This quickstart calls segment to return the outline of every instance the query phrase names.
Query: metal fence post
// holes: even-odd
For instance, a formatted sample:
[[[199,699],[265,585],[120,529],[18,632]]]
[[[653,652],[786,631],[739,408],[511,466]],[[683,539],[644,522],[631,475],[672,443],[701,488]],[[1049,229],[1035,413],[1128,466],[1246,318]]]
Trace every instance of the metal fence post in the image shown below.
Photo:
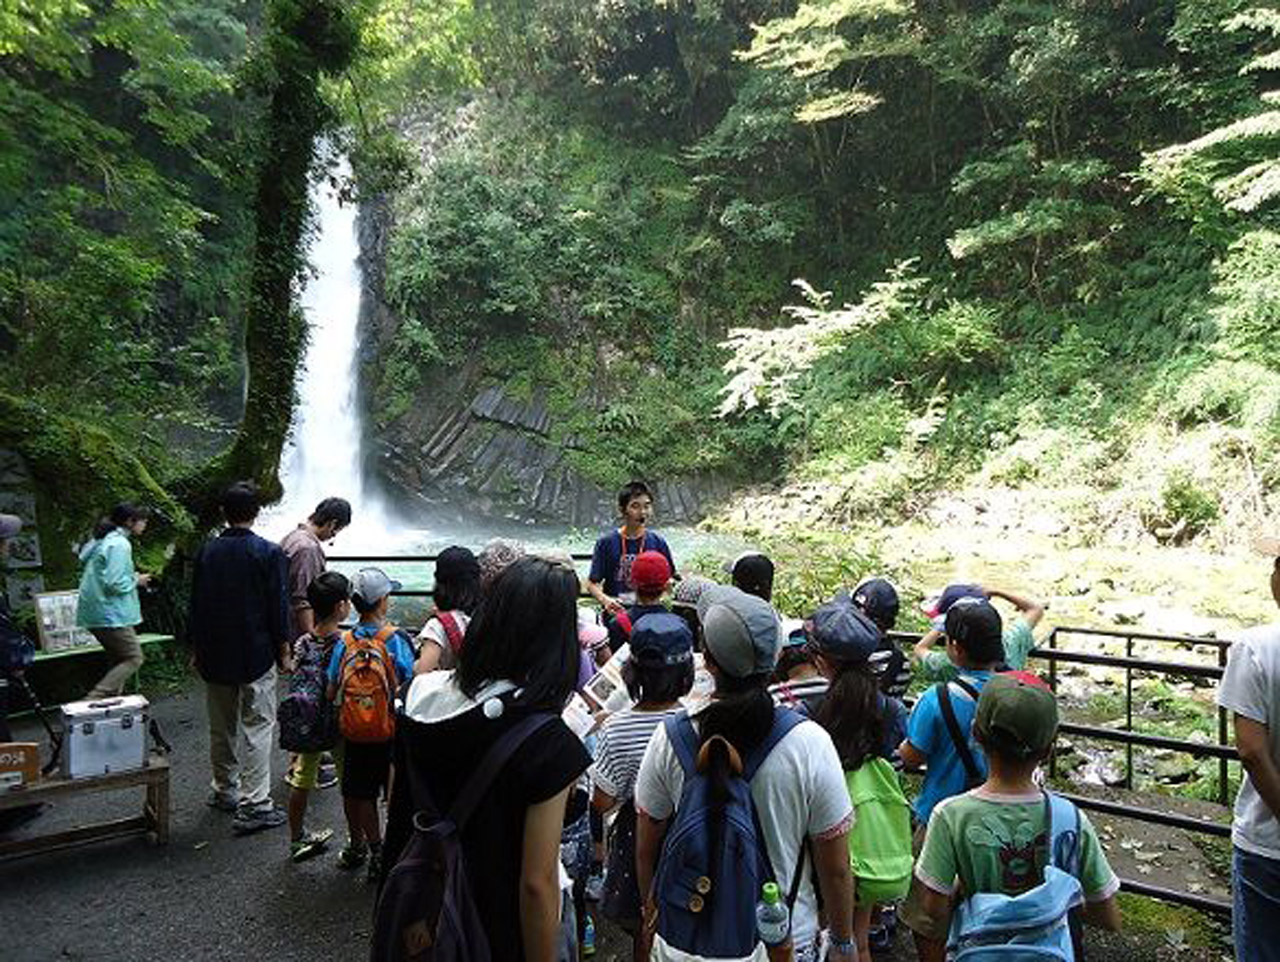
[[[1133,732],[1133,673],[1131,664],[1127,664],[1125,669],[1126,677],[1126,731]],[[1125,788],[1133,790],[1133,754],[1132,745],[1126,745],[1126,771]],[[1133,636],[1126,636],[1126,659],[1133,659]]]
[[[1228,762],[1227,758],[1220,758],[1218,769],[1218,797],[1219,803],[1225,806],[1229,804]],[[1225,746],[1229,745],[1228,730],[1228,719],[1226,710],[1219,705],[1218,710],[1218,741],[1220,745]],[[1228,647],[1218,647],[1218,661],[1219,667],[1226,668],[1228,656]]]

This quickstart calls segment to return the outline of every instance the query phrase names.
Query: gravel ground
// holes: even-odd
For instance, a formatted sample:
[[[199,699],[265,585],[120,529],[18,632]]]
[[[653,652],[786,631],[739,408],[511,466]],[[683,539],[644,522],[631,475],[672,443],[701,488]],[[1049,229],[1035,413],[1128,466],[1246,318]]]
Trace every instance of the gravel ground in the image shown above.
[[[170,845],[158,848],[142,838],[109,841],[0,863],[0,928],[5,962],[54,962],[58,960],[189,962],[196,960],[271,960],[275,962],[363,959],[367,953],[372,894],[361,876],[340,872],[331,854],[297,866],[287,859],[287,833],[284,827],[246,838],[232,835],[229,816],[207,808],[207,733],[202,692],[198,689],[155,702],[153,712],[174,747],[172,762],[172,832]],[[1223,959],[1223,950],[1187,948],[1155,928],[1137,936],[1089,936],[1089,962],[1131,962],[1160,959]],[[142,788],[60,799],[17,835],[135,814],[141,804]],[[341,802],[335,788],[313,795],[310,822],[342,831]],[[628,962],[631,944],[622,934],[602,924],[596,958],[600,962]],[[915,957],[908,938],[901,934],[893,953],[877,957],[888,962],[907,962]],[[19,737],[37,738],[39,726],[29,717],[15,725]],[[278,752],[274,770],[278,780],[284,769],[284,754]]]

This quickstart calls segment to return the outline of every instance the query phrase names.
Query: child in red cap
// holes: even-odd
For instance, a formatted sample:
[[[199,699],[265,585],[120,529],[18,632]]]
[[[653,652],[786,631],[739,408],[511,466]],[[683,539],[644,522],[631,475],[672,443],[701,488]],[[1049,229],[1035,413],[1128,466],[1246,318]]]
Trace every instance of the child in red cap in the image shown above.
[[[670,609],[661,601],[671,581],[672,571],[670,563],[665,555],[658,551],[643,551],[634,559],[630,571],[630,585],[635,590],[636,601],[610,621],[609,625],[611,650],[616,652],[629,638],[632,626],[644,615],[654,613],[665,613]]]

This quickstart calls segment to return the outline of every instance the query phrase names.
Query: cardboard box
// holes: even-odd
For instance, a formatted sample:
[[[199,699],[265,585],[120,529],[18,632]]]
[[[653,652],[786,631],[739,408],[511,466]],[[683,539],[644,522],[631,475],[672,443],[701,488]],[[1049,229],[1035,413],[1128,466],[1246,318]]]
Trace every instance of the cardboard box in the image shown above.
[[[15,742],[11,743],[0,743],[0,791],[33,784],[38,781],[40,773],[39,748],[38,743]]]

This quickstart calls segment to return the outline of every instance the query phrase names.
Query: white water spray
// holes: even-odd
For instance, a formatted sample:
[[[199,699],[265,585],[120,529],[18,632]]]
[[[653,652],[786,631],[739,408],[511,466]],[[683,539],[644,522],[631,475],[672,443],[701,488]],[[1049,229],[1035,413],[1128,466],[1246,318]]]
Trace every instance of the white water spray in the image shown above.
[[[316,231],[308,256],[315,274],[307,280],[301,302],[309,327],[309,340],[297,379],[298,399],[288,441],[282,455],[283,500],[263,517],[260,527],[265,536],[278,538],[307,517],[323,497],[344,496],[353,505],[353,525],[341,534],[337,551],[386,551],[394,537],[385,504],[363,483],[363,426],[357,399],[358,363],[358,325],[363,285],[357,258],[359,254],[355,205],[341,203],[334,183],[349,180],[350,169],[344,158],[330,176],[320,177],[312,187],[312,201],[316,214]]]

